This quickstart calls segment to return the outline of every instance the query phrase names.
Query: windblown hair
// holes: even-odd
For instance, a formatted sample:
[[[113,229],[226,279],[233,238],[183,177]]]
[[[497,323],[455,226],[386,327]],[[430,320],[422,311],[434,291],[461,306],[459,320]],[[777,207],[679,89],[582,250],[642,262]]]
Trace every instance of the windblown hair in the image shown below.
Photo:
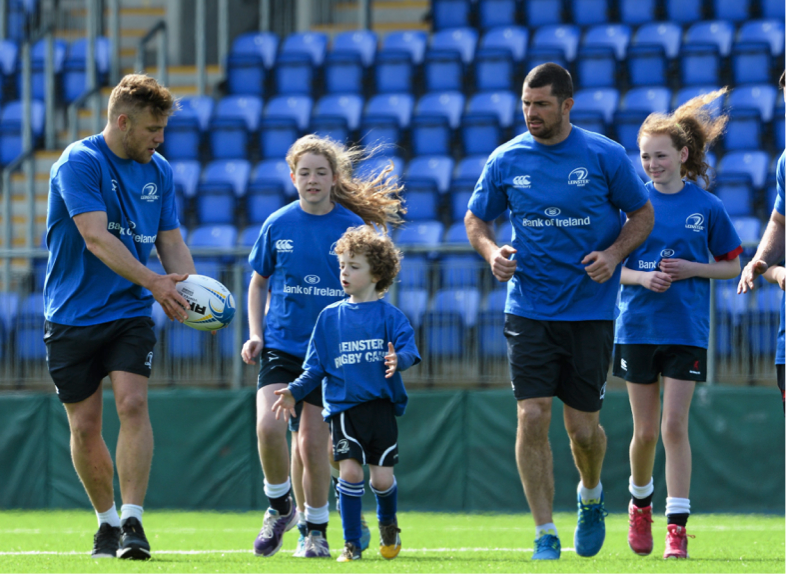
[[[379,233],[370,225],[349,228],[342,236],[336,244],[335,253],[339,256],[346,252],[354,256],[363,255],[367,258],[372,276],[378,278],[376,285],[376,291],[380,296],[387,291],[400,271],[401,252],[397,249],[388,235]]]
[[[532,69],[527,75],[524,81],[524,85],[533,88],[539,88],[551,85],[551,95],[556,97],[561,104],[565,99],[573,97],[573,86],[571,74],[567,70],[555,63],[549,62],[540,65]]]
[[[179,109],[179,103],[166,87],[162,86],[152,77],[142,74],[130,74],[123,77],[111,93],[108,105],[108,115],[111,121],[124,113],[128,115],[132,122],[136,121],[137,115],[147,109],[156,117],[168,117]]]
[[[681,166],[681,176],[691,181],[697,181],[699,177],[704,180],[705,186],[709,186],[710,180],[708,173],[710,167],[706,160],[707,149],[724,133],[729,117],[724,113],[713,117],[707,105],[728,92],[728,88],[724,88],[691,99],[670,114],[653,113],[646,118],[639,131],[637,141],[639,145],[643,136],[664,134],[669,136],[674,146],[678,151],[687,146],[688,158]]]
[[[325,157],[337,179],[331,190],[331,199],[361,217],[366,224],[376,224],[387,231],[389,225],[397,226],[403,223],[402,215],[406,213],[400,194],[403,188],[394,178],[388,177],[394,167],[392,163],[379,173],[367,178],[354,176],[354,166],[362,160],[375,154],[379,148],[348,147],[329,138],[310,134],[298,139],[289,149],[286,160],[292,173],[296,173],[297,163],[305,153],[317,154]]]

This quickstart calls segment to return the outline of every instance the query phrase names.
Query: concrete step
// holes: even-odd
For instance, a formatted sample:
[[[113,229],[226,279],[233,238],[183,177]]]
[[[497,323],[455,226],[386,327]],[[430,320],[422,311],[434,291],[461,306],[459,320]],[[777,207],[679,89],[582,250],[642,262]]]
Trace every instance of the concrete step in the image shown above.
[[[410,26],[423,23],[423,19],[430,9],[430,2],[426,0],[389,0],[372,2],[372,28],[378,24],[395,24],[400,29],[419,29]],[[337,24],[358,24],[358,2],[340,2],[335,5],[333,15],[333,21]]]

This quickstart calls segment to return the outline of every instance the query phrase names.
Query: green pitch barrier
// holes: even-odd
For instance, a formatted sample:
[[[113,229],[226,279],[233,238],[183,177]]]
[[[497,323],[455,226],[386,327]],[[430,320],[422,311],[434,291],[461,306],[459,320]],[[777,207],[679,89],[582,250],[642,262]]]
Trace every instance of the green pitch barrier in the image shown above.
[[[510,390],[485,391],[441,391],[412,393],[406,415],[399,419],[400,464],[396,466],[401,510],[455,512],[459,511],[528,512],[515,464],[514,454],[516,406]],[[179,390],[151,392],[149,404],[155,437],[155,451],[145,509],[258,510],[267,507],[256,444],[254,388],[239,391]],[[699,386],[692,404],[690,430],[693,456],[692,513],[784,513],[784,419],[779,393],[774,389]],[[70,460],[68,427],[64,409],[53,394],[12,394],[0,396],[0,509],[89,508],[89,502]],[[632,432],[632,421],[626,393],[608,392],[600,418],[609,439],[602,477],[608,510],[624,513],[629,497],[627,489],[629,473],[628,448]],[[575,491],[578,480],[562,420],[562,404],[555,399],[550,438],[554,454],[555,510],[575,510]],[[104,398],[104,438],[113,453],[119,428],[111,392]],[[665,503],[664,454],[660,445],[655,466],[655,508],[662,510]],[[367,491],[365,506],[370,510],[374,497]]]

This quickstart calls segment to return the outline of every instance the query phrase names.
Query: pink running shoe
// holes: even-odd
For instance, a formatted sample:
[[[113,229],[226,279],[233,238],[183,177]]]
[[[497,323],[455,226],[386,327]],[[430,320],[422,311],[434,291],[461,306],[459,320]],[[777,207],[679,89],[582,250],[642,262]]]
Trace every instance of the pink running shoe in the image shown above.
[[[669,558],[674,558],[685,559],[689,558],[687,550],[687,537],[694,538],[694,536],[686,533],[685,527],[673,524],[667,525],[666,548],[664,552],[664,559]]]
[[[629,505],[629,522],[628,543],[631,550],[638,555],[646,556],[652,552],[653,544],[652,530],[651,526],[653,522],[651,505],[646,507],[640,508],[634,505],[632,500]]]

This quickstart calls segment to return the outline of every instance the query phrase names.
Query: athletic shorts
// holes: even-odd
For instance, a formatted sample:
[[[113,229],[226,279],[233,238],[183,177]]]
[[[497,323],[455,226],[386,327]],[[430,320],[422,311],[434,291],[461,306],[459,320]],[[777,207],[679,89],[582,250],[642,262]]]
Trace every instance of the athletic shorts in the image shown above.
[[[110,372],[119,371],[137,374],[149,378],[151,373],[154,347],[156,343],[153,320],[148,317],[136,317],[88,326],[69,326],[46,321],[44,337],[47,353],[47,364],[61,403],[76,403],[87,399],[96,392],[101,382]]]
[[[269,348],[264,348],[260,357],[260,367],[257,386],[258,390],[268,385],[280,383],[287,384],[297,379],[303,372],[303,360],[285,352]],[[306,396],[303,401],[322,408],[322,390],[320,385]],[[299,422],[303,406],[301,401],[296,404],[296,417],[289,417],[289,431],[299,432]]]
[[[784,408],[784,413],[786,413],[786,391],[784,379],[784,364],[777,364],[776,366],[777,384],[782,396]]]
[[[398,434],[394,403],[387,399],[377,399],[357,405],[330,418],[329,422],[332,436],[334,460],[354,459],[364,465],[368,464],[392,468],[398,461],[397,438]]]
[[[702,382],[706,381],[707,350],[701,347],[682,345],[620,344],[615,344],[614,349],[614,361],[613,374],[631,383],[647,384],[656,383],[659,375],[680,380]]]
[[[613,340],[613,322],[609,320],[571,321],[557,321],[535,320],[506,313],[504,331],[507,341],[512,386],[516,400],[556,396],[567,405],[580,411],[595,412],[600,410],[605,395],[606,379],[610,363]]]

